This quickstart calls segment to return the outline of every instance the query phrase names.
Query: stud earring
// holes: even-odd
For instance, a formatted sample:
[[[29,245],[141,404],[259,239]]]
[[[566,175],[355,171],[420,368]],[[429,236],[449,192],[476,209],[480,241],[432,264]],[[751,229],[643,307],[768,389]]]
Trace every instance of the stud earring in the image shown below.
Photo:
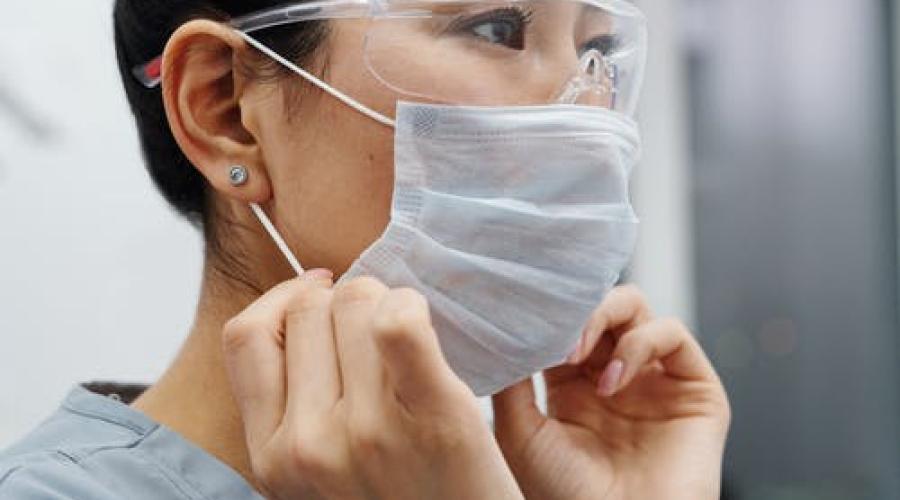
[[[246,168],[242,166],[234,166],[230,169],[229,176],[230,182],[233,186],[237,187],[242,186],[246,184],[249,178],[249,174]]]

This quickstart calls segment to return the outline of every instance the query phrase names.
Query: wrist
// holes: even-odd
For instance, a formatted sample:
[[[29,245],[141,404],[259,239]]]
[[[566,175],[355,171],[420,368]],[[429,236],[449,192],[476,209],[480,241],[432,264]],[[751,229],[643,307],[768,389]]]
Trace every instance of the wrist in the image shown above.
[[[503,458],[502,454],[492,435],[488,434],[487,439],[463,455],[469,459],[456,459],[446,470],[450,474],[445,484],[457,485],[447,498],[463,498],[499,500],[524,500],[524,496],[511,470]]]

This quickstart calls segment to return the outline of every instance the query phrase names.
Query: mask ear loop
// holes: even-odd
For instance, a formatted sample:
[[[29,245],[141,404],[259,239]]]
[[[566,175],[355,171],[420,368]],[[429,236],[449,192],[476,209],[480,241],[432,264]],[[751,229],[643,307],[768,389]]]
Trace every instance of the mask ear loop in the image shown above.
[[[240,36],[249,44],[266,55],[307,80],[350,107],[380,123],[390,127],[395,127],[395,121],[369,108],[350,97],[293,63],[244,32],[237,31]]]
[[[382,124],[391,127],[395,127],[395,121],[367,107],[331,86],[305,70],[293,63],[244,32],[236,31],[248,44],[325,91],[348,106]],[[263,226],[293,269],[298,275],[302,275],[305,271],[298,260],[291,251],[286,242],[265,212],[257,203],[251,203],[250,208]]]
[[[257,203],[251,203],[250,207],[254,213],[275,243],[290,265],[297,274],[299,276],[303,275],[305,271],[298,260],[293,254],[287,244],[264,211]]]

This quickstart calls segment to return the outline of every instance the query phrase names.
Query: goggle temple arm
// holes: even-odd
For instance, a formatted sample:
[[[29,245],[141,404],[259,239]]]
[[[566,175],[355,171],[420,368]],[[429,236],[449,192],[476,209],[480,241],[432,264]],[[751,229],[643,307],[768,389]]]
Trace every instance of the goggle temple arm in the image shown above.
[[[149,62],[145,64],[133,68],[132,72],[136,79],[147,88],[155,88],[160,85],[162,76],[162,64],[163,60],[162,56],[158,56]]]

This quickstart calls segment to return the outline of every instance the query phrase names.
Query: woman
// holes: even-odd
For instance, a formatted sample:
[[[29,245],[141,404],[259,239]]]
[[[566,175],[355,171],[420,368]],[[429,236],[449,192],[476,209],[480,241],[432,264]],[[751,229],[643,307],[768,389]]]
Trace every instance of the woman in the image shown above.
[[[655,319],[634,287],[612,288],[633,247],[636,222],[628,200],[627,177],[640,149],[633,114],[641,76],[646,38],[641,13],[624,0],[455,1],[341,0],[280,4],[273,1],[117,0],[115,13],[118,59],[152,178],[171,205],[203,229],[207,244],[205,274],[194,326],[175,362],[152,388],[76,387],[58,413],[0,458],[0,495],[4,498],[259,498],[718,498],[722,450],[730,416],[722,385],[698,344],[677,321]],[[539,412],[529,376],[546,368],[549,415]],[[495,430],[484,423],[475,397],[493,394]]]

